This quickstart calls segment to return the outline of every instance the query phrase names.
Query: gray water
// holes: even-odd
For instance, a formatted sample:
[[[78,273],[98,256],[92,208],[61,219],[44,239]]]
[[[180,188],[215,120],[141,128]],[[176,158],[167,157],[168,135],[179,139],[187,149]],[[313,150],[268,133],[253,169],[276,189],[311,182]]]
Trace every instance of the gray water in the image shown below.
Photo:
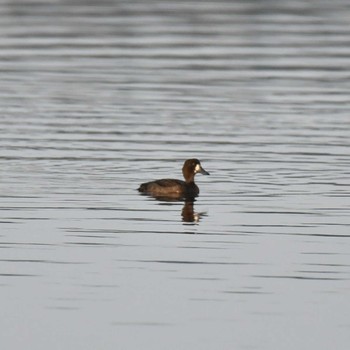
[[[350,339],[350,27],[350,6],[347,0],[277,1],[55,1],[1,1],[0,6],[0,328],[2,349],[87,349],[228,349],[325,349],[348,350]],[[195,177],[202,193],[194,203],[159,201],[136,192],[139,183],[162,177],[180,178],[183,160],[196,157],[212,175]]]

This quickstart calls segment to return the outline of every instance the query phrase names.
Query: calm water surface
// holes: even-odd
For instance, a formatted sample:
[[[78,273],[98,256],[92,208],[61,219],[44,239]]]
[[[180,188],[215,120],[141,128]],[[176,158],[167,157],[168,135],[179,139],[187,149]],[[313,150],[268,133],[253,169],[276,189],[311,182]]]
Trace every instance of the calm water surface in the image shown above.
[[[350,5],[346,0],[186,2],[154,1],[13,1],[0,1],[0,270],[1,342],[4,349],[226,349],[338,349],[348,349],[350,338],[350,48]],[[183,160],[197,156],[211,176],[196,176],[202,195],[193,203],[159,201],[136,192],[139,183],[162,177],[180,178]]]

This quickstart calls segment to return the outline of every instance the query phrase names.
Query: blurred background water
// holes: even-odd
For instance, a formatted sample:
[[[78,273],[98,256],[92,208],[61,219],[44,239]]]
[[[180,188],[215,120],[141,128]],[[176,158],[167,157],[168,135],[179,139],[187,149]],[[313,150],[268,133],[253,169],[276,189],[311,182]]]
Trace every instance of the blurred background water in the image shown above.
[[[350,339],[350,233],[349,169],[350,133],[350,3],[344,0],[242,1],[10,1],[0,0],[0,267],[1,345],[7,349],[235,349],[347,349]],[[184,159],[198,157],[211,176],[196,176],[201,192],[193,206],[182,202],[161,202],[137,193],[139,183],[162,177],[180,178]]]

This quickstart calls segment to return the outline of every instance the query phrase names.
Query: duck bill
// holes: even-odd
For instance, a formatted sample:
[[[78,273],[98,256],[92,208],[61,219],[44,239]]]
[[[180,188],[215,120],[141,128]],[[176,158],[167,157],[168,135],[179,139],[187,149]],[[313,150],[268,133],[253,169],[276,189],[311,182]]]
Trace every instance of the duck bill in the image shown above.
[[[203,168],[201,167],[199,172],[204,175],[210,175],[209,172],[208,172]]]

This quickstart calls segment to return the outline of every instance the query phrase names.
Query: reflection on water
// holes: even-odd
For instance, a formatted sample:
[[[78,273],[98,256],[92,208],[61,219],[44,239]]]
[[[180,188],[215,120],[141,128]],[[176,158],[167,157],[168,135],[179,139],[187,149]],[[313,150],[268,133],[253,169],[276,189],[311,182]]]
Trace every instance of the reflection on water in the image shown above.
[[[350,125],[349,121],[350,5],[344,0],[177,2],[163,1],[12,1],[0,1],[0,249],[1,343],[5,349],[48,349],[54,344],[61,349],[114,349],[123,343],[123,349],[165,349],[171,344],[177,349],[346,349],[350,341],[349,296],[350,265],[349,260],[350,195],[349,176]],[[153,173],[163,179],[171,174],[179,178],[183,159],[197,156],[211,173],[210,181],[198,178],[201,194],[197,200],[166,201],[140,196],[135,189]]]
[[[205,213],[198,213],[194,211],[194,201],[185,201],[184,204],[181,215],[184,222],[191,223],[198,223],[203,215],[205,215]]]
[[[191,223],[198,224],[202,217],[207,215],[207,212],[200,212],[200,213],[195,211],[194,208],[195,199],[194,198],[184,199],[179,199],[172,197],[160,196],[162,197],[148,195],[148,197],[154,198],[158,201],[167,203],[171,204],[172,203],[178,204],[179,203],[183,203],[183,206],[181,212],[182,221],[186,223]]]

